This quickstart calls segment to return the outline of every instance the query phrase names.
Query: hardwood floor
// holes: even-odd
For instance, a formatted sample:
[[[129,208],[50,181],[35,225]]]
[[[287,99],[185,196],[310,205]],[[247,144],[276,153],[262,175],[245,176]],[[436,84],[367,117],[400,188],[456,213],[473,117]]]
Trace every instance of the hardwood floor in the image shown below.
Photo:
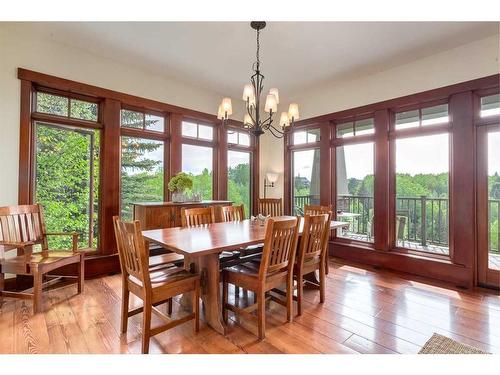
[[[266,340],[260,341],[256,338],[257,323],[238,318],[230,312],[229,334],[225,337],[217,333],[202,322],[200,332],[194,335],[191,324],[182,325],[154,337],[150,345],[150,353],[417,353],[422,345],[436,332],[493,353],[500,353],[500,296],[498,292],[481,289],[470,291],[454,290],[410,280],[393,273],[362,268],[331,261],[331,270],[327,279],[327,296],[325,305],[319,305],[319,292],[305,289],[304,316],[294,318],[294,323],[285,323],[287,310],[271,301],[267,311]],[[86,281],[84,294],[76,296],[76,287],[72,285],[58,290],[50,290],[44,303],[44,313],[33,316],[31,301],[4,299],[0,304],[0,353],[141,353],[141,314],[130,318],[127,336],[119,336],[121,283],[119,274]],[[241,304],[247,303],[242,294],[238,299]],[[178,312],[180,306],[175,302],[174,313]],[[230,286],[230,293],[234,303],[234,291]],[[139,304],[138,300],[132,299],[131,304]],[[153,325],[160,323],[153,318]]]

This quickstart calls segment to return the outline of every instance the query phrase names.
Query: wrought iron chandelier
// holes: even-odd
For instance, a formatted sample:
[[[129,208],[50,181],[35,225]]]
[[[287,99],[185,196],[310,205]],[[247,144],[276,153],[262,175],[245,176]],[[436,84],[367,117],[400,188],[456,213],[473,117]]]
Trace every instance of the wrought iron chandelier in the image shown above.
[[[253,21],[250,25],[256,32],[256,60],[253,64],[252,69],[254,73],[251,77],[251,84],[244,85],[243,95],[242,99],[245,101],[246,111],[243,122],[243,127],[250,130],[257,137],[268,131],[274,136],[281,139],[299,117],[298,103],[290,103],[288,112],[281,112],[279,123],[276,127],[273,117],[276,113],[279,102],[279,92],[277,88],[271,88],[266,98],[264,109],[265,114],[265,119],[261,119],[261,108],[260,99],[263,88],[263,83],[264,77],[260,71],[260,31],[265,28],[267,22],[261,21]],[[225,96],[219,106],[217,118],[221,120],[225,124],[232,113],[232,107],[231,98]]]

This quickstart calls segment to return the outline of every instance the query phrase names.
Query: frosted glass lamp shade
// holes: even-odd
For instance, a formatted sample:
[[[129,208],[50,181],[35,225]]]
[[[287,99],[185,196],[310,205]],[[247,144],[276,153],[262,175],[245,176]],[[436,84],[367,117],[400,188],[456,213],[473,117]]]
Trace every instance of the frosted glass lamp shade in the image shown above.
[[[265,112],[276,112],[277,110],[277,104],[276,97],[272,94],[268,94],[266,99],[265,108]]]
[[[273,184],[277,182],[278,178],[279,175],[276,173],[268,172],[267,174],[266,172],[266,177],[267,181]]]
[[[249,128],[249,127],[253,126],[253,122],[251,116],[249,114],[245,114],[243,123],[245,128]]]
[[[227,116],[232,115],[232,105],[231,98],[225,97],[227,98],[223,98],[222,104],[222,108],[224,112],[224,114],[227,114]]]
[[[291,103],[289,107],[288,115],[289,115],[290,120],[294,120],[293,121],[300,119],[299,114],[298,104],[294,103]]]
[[[269,94],[270,94],[274,95],[276,99],[276,103],[279,104],[279,90],[276,88],[271,88],[269,92]]]
[[[248,99],[250,102],[255,101],[255,96],[254,92],[253,87],[251,84],[246,84],[244,87],[242,99],[246,102]]]
[[[220,120],[224,118],[224,110],[223,112],[222,104],[220,104],[218,108],[217,119],[221,119]]]
[[[286,112],[282,112],[280,117],[280,121],[279,124],[284,128],[290,125],[289,120],[288,113]]]

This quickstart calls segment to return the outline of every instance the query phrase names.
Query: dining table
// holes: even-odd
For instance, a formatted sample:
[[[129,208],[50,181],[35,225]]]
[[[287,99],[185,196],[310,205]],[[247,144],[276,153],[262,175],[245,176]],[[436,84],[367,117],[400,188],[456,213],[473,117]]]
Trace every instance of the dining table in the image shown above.
[[[206,323],[219,333],[226,335],[226,326],[222,318],[222,312],[220,282],[220,274],[221,268],[220,257],[223,252],[235,251],[249,246],[263,244],[265,239],[265,226],[257,221],[248,220],[221,222],[194,227],[179,227],[141,231],[146,241],[153,243],[167,250],[183,255],[185,268],[199,273],[201,277],[201,296],[204,306],[204,318]],[[330,226],[331,231],[343,227],[348,223],[337,221],[331,221]],[[274,220],[284,220],[296,217],[294,216],[273,217]],[[299,236],[302,232],[303,226],[303,220],[300,221]]]

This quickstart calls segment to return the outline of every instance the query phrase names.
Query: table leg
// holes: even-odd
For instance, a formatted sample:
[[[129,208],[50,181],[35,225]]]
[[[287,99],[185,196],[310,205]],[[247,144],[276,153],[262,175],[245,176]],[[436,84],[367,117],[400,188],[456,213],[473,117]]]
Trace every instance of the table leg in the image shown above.
[[[220,271],[219,254],[215,253],[199,257],[195,257],[189,260],[194,264],[196,272],[200,273],[201,277],[201,291],[200,295],[204,305],[204,317],[207,324],[215,330],[223,335],[226,335],[226,328],[222,318],[222,310],[220,288]],[[181,299],[181,305],[186,306],[187,307],[190,300],[186,294]]]

